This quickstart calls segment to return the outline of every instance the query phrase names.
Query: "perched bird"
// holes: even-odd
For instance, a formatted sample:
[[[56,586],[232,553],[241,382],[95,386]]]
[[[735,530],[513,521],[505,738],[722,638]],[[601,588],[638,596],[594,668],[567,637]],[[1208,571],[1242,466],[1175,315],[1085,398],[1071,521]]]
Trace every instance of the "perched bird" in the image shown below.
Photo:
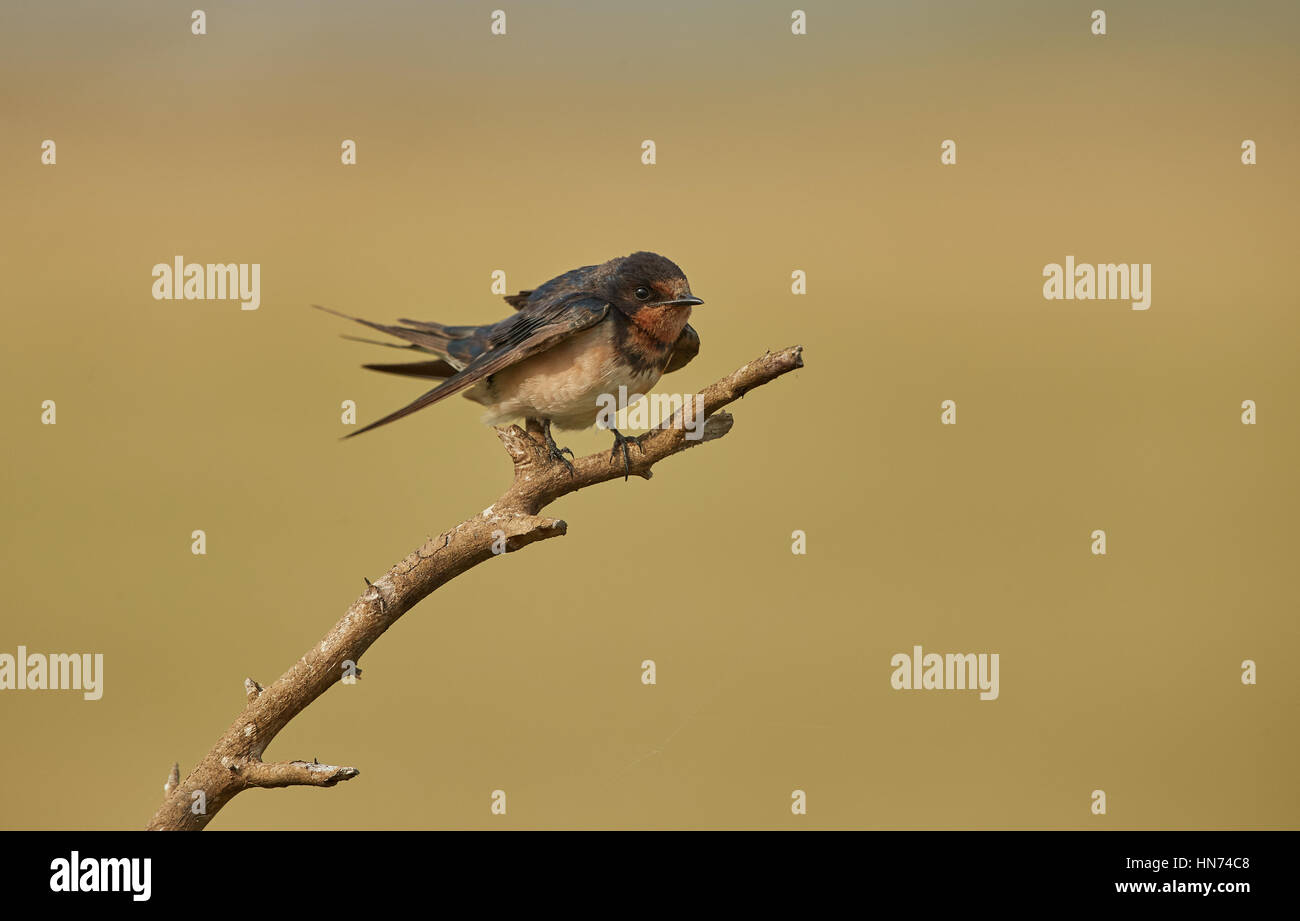
[[[504,298],[518,312],[492,325],[453,326],[401,318],[400,325],[386,325],[319,308],[405,340],[407,344],[374,343],[431,354],[432,360],[362,366],[369,369],[442,381],[411,403],[347,436],[354,436],[396,420],[458,393],[486,407],[483,422],[497,425],[520,417],[540,423],[550,456],[574,470],[550,432],[552,424],[562,429],[583,429],[595,424],[602,409],[601,394],[617,394],[621,385],[630,393],[646,393],[664,374],[685,366],[699,352],[700,337],[688,323],[692,309],[704,302],[693,295],[683,271],[669,259],[646,251],[569,271],[536,288]],[[630,471],[628,443],[641,444],[610,427],[616,437],[610,458],[622,451],[626,476]]]

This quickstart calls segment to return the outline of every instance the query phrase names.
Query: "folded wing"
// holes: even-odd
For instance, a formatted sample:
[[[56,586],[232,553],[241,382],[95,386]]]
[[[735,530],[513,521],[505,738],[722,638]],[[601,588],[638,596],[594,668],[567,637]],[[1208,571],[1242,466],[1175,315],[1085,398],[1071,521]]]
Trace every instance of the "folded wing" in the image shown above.
[[[440,355],[450,364],[456,364],[464,356],[470,359],[444,381],[409,404],[347,436],[352,437],[397,420],[463,391],[491,375],[552,347],[570,335],[594,325],[607,315],[610,305],[602,299],[583,295],[574,295],[551,303],[531,302],[511,317],[487,327],[445,327],[438,324],[403,320],[409,327],[390,327],[362,320],[358,322],[406,339],[419,347]],[[390,372],[398,365],[378,368]],[[396,371],[417,376],[429,376],[412,372]],[[431,363],[419,362],[424,366],[431,368]]]

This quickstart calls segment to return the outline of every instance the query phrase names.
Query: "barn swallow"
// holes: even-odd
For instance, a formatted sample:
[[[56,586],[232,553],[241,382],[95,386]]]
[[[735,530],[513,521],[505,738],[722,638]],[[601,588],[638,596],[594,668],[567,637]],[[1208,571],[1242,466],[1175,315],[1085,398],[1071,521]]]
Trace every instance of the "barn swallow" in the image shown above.
[[[687,365],[700,350],[700,337],[688,322],[693,308],[704,302],[693,295],[683,271],[673,262],[654,253],[640,252],[572,270],[537,287],[504,298],[518,312],[496,323],[478,326],[451,326],[402,318],[399,325],[386,325],[319,308],[407,341],[407,345],[360,340],[430,354],[433,359],[410,362],[362,365],[367,369],[442,381],[409,404],[347,436],[354,437],[459,393],[487,408],[482,421],[494,425],[521,418],[540,424],[550,457],[575,470],[551,434],[551,426],[569,430],[592,427],[602,411],[601,394],[616,394],[622,385],[631,393],[647,393],[662,375]],[[626,478],[630,471],[629,442],[640,448],[640,438],[629,438],[610,427],[615,437],[611,460],[622,450]]]

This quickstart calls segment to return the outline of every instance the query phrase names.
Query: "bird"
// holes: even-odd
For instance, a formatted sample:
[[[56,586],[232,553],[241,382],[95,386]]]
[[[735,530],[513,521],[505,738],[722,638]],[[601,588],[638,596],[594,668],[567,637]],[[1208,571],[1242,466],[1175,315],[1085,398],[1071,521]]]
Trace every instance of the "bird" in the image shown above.
[[[403,344],[344,336],[350,339],[424,353],[434,357],[411,362],[363,364],[366,369],[441,382],[410,403],[345,437],[351,438],[397,420],[458,393],[486,407],[481,421],[494,425],[521,418],[540,425],[550,459],[563,463],[573,475],[572,450],[558,446],[550,429],[579,430],[595,425],[603,410],[602,394],[648,392],[663,375],[683,368],[700,352],[700,336],[688,322],[693,308],[705,303],[693,294],[685,274],[673,261],[656,253],[642,251],[571,270],[535,287],[504,298],[517,312],[493,324],[456,326],[402,318],[394,325],[373,322],[321,306],[317,308],[404,340]],[[621,449],[626,480],[630,472],[629,443],[641,450],[640,436],[630,439],[609,425],[615,439],[609,456],[615,462]]]

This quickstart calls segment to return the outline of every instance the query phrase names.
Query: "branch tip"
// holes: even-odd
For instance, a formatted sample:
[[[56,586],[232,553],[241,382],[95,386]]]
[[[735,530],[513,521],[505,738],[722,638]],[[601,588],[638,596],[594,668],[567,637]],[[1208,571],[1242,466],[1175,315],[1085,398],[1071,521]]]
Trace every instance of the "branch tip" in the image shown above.
[[[317,762],[296,761],[268,763],[250,760],[244,763],[241,773],[246,786],[260,788],[279,788],[291,786],[308,786],[331,787],[341,782],[355,778],[361,772],[355,767],[324,764]]]

